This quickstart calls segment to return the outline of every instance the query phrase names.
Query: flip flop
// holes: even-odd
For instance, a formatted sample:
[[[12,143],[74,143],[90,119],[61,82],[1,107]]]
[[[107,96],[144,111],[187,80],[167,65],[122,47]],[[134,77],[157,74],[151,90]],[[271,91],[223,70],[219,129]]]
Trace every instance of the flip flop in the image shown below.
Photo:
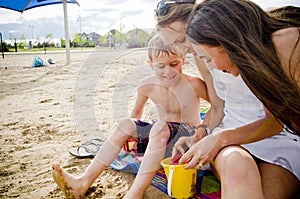
[[[69,151],[70,154],[76,157],[81,158],[93,158],[101,147],[104,141],[105,140],[97,139],[92,139],[82,144],[76,148],[71,148]]]
[[[100,148],[102,146],[105,141],[105,140],[97,138],[93,138],[95,139],[91,139],[80,145],[87,145],[91,144],[91,143],[99,146]]]

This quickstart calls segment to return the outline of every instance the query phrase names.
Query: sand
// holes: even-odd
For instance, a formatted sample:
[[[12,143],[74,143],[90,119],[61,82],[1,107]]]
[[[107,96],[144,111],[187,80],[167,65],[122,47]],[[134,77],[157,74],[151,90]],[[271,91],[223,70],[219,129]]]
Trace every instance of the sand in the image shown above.
[[[58,162],[72,174],[81,174],[92,159],[79,159],[69,154],[68,150],[79,145],[86,140],[97,137],[107,139],[120,119],[128,117],[134,101],[136,88],[140,79],[152,72],[147,64],[146,49],[135,49],[133,50],[111,50],[79,51],[71,53],[71,65],[65,65],[66,59],[64,52],[55,53],[15,54],[5,54],[5,58],[0,60],[0,151],[0,198],[63,198],[62,194],[53,180],[51,174],[52,170],[51,165]],[[135,175],[107,169],[98,178],[89,190],[86,198],[122,198],[130,188]],[[44,60],[53,59],[56,63],[47,67],[30,68],[35,55],[39,56]],[[170,198],[151,186],[145,194],[145,198]],[[155,105],[148,103],[143,119],[150,119],[156,117]],[[191,73],[198,74],[196,69],[188,62],[184,69]]]

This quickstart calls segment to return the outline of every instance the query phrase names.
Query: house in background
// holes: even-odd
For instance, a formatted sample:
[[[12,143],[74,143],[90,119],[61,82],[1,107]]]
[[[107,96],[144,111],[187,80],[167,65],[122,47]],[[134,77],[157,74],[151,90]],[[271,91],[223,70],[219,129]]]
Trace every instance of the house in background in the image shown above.
[[[127,43],[127,48],[135,48],[146,47],[151,37],[152,36],[145,31],[141,29],[136,28],[136,29],[131,30],[126,33]]]
[[[101,35],[94,32],[92,32],[87,35],[88,39],[88,41],[90,41],[94,42],[95,46],[98,46],[99,44],[99,39],[101,36]]]

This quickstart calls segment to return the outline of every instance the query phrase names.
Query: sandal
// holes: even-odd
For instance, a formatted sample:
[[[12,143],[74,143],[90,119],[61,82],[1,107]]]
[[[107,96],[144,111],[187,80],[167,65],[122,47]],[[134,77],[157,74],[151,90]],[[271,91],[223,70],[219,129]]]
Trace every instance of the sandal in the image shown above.
[[[96,139],[92,139],[82,144],[76,148],[77,147],[69,149],[69,153],[74,156],[80,158],[93,158],[99,150],[104,142],[105,141],[100,139],[94,138]]]

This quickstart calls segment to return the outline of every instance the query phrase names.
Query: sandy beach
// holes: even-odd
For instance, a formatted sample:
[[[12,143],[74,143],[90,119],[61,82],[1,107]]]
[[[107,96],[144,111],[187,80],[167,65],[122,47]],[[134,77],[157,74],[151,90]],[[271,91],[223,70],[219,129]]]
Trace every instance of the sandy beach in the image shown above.
[[[91,138],[101,138],[105,139],[109,136],[120,119],[124,118],[129,116],[135,97],[135,93],[139,80],[152,72],[147,64],[147,56],[146,49],[134,49],[132,50],[103,50],[71,52],[71,65],[65,65],[66,57],[63,52],[42,54],[10,54],[0,61],[0,104],[1,108],[0,119],[0,181],[0,198],[63,198],[62,193],[54,182],[51,175],[53,163],[58,162],[72,174],[81,174],[92,159],[79,159],[69,154],[68,150]],[[104,173],[98,178],[89,190],[86,198],[122,198],[130,187],[135,175],[117,171],[107,168]],[[46,67],[31,68],[31,64],[35,55],[39,56],[44,60],[53,59],[56,63]],[[144,198],[169,198],[154,187],[150,187],[146,193]],[[144,119],[156,118],[155,105],[148,103],[144,115]],[[188,57],[184,70],[194,74],[198,74],[196,69],[191,63],[192,58]]]

